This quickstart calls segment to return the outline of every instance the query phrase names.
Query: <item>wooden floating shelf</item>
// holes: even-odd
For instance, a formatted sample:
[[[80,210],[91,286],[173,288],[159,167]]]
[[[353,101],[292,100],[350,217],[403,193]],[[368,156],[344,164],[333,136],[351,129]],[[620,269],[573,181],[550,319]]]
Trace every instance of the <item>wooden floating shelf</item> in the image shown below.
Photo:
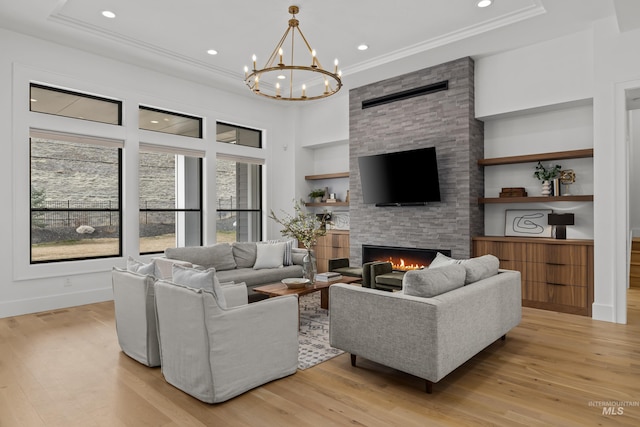
[[[522,163],[568,159],[593,157],[593,149],[583,149],[579,150],[543,153],[530,155],[525,155],[505,157],[481,159],[478,160],[478,165],[483,166],[489,166]]]
[[[587,202],[595,200],[593,195],[569,195],[567,196],[548,196],[526,197],[504,197],[482,198],[478,198],[478,203],[481,204],[504,203],[529,203],[552,202],[586,201]]]
[[[340,172],[336,173],[323,174],[313,175],[309,175],[305,176],[306,181],[307,180],[318,180],[327,179],[344,178],[348,178],[349,176],[349,172]]]
[[[306,205],[304,206],[311,207],[317,207],[336,206],[349,206],[349,202],[341,202],[327,203],[323,202],[317,203],[309,202],[304,204]]]

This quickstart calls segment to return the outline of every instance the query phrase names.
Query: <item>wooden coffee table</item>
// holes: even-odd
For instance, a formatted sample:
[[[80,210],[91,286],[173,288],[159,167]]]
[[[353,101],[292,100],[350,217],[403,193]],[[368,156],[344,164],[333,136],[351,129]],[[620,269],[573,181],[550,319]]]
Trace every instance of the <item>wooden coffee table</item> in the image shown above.
[[[342,278],[330,281],[318,281],[308,284],[301,288],[293,289],[288,288],[286,285],[280,282],[265,285],[253,288],[254,291],[260,293],[265,294],[271,297],[296,294],[300,296],[319,291],[321,295],[321,307],[325,309],[329,309],[329,297],[328,290],[331,285],[337,283],[353,283],[358,282],[362,279],[357,277],[343,276]]]

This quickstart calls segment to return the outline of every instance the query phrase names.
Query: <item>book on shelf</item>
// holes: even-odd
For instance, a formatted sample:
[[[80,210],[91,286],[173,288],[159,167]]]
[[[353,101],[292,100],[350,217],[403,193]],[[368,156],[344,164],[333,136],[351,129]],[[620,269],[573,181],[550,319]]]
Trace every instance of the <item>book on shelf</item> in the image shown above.
[[[316,274],[315,279],[317,281],[330,281],[337,280],[342,278],[342,276],[340,273],[332,272],[326,272],[324,273],[320,273]]]

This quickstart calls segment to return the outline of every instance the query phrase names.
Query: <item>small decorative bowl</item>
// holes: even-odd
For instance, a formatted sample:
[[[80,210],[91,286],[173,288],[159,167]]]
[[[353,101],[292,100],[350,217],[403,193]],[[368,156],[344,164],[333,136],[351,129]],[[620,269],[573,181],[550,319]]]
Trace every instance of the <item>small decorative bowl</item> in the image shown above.
[[[310,279],[298,278],[288,278],[286,279],[282,279],[281,282],[286,285],[289,289],[294,289],[303,288],[306,284],[310,283]]]

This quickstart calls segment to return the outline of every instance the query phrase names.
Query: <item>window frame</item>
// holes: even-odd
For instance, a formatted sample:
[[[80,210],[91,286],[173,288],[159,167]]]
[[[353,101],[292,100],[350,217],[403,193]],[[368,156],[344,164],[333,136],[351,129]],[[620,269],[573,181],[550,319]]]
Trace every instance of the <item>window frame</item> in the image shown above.
[[[50,264],[65,262],[80,261],[110,258],[118,258],[123,256],[123,179],[123,146],[111,146],[111,148],[117,149],[118,165],[118,188],[117,192],[118,200],[118,209],[78,208],[59,208],[55,209],[47,208],[34,208],[31,202],[32,188],[32,151],[31,146],[33,138],[39,138],[33,134],[50,132],[31,129],[29,137],[29,211],[29,265]],[[33,260],[33,212],[118,212],[118,253],[106,255],[67,258],[47,260]],[[89,145],[101,145],[88,142],[85,140],[108,140],[105,138],[97,138],[75,134],[66,134],[51,132],[50,138],[59,138],[66,141],[77,139],[79,140],[71,142]]]
[[[161,149],[157,148],[150,144],[140,144],[139,153],[144,152],[153,152],[171,154],[178,156],[192,157],[198,159],[199,174],[198,179],[199,190],[198,199],[199,209],[189,208],[176,208],[172,209],[158,208],[141,208],[138,200],[138,217],[144,212],[154,212],[158,213],[165,212],[172,212],[176,213],[185,212],[199,212],[199,227],[200,231],[199,236],[199,243],[201,247],[204,243],[204,211],[203,207],[204,201],[204,194],[203,187],[204,181],[203,177],[204,173],[204,166],[203,157],[191,155],[184,153],[178,148],[174,151],[167,147]],[[163,251],[143,252],[138,248],[140,255],[151,255],[161,253]],[[138,245],[139,247],[141,238],[138,232]],[[139,176],[138,178],[138,186],[140,185]],[[138,161],[138,171],[140,166]]]

